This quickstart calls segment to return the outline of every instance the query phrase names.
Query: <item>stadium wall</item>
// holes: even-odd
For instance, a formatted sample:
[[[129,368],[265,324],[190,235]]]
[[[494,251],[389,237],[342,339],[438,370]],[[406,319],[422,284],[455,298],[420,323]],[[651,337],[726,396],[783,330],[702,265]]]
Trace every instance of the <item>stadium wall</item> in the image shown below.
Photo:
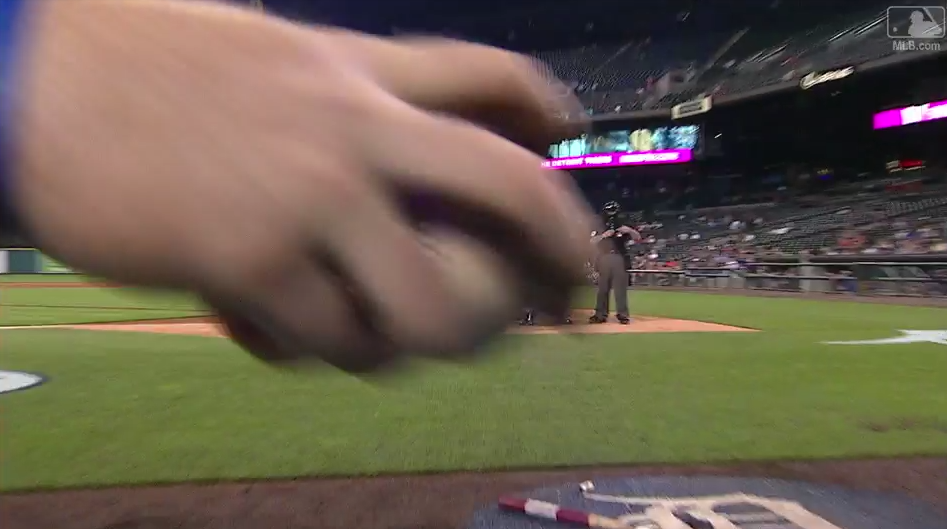
[[[37,250],[26,248],[0,250],[0,274],[71,274],[76,273],[72,269],[46,256]]]
[[[682,270],[629,270],[633,286],[641,288],[681,288],[708,289],[738,293],[742,291],[775,291],[811,294],[847,294],[855,296],[891,296],[937,298],[947,301],[947,254],[924,254],[926,255],[856,256],[831,256],[802,259],[795,257],[774,258],[739,269],[724,267],[693,267]]]

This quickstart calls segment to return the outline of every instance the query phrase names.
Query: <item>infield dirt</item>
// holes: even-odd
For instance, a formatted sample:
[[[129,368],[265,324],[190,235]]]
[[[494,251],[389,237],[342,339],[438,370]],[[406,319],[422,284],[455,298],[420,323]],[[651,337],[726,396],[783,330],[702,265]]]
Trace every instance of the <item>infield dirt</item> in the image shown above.
[[[541,487],[614,476],[695,475],[750,476],[810,481],[876,491],[902,493],[925,500],[947,513],[947,460],[941,457],[892,459],[806,462],[777,462],[721,465],[613,467],[542,471],[498,472],[332,479],[302,479],[282,481],[180,485],[4,494],[0,502],[0,517],[7,529],[286,529],[440,529],[463,528],[475,510],[494,501],[501,495]]]
[[[588,334],[703,332],[757,332],[751,329],[697,321],[641,316],[635,317],[629,325],[612,322],[600,324],[590,324],[584,323],[591,314],[591,311],[575,311],[572,319],[578,323],[570,325],[551,326],[537,325],[511,326],[510,332],[516,334],[563,334],[567,333]],[[127,321],[123,322],[54,326],[50,327],[97,331],[128,332],[138,332],[213,337],[221,337],[225,336],[216,319],[212,317],[192,317],[160,320]]]

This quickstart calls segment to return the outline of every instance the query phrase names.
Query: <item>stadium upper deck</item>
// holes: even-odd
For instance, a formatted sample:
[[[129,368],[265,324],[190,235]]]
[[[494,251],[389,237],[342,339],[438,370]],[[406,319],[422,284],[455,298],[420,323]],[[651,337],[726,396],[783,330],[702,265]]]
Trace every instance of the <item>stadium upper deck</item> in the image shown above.
[[[423,33],[453,36],[531,53],[548,63],[559,77],[571,83],[593,113],[602,114],[664,108],[703,95],[733,95],[800,78],[811,72],[847,67],[905,52],[895,51],[886,35],[885,9],[897,1],[854,2],[837,0],[797,0],[701,2],[686,0],[594,0],[588,3],[571,0],[481,0],[477,2],[445,2],[438,0],[357,0],[343,3],[332,0],[264,0],[268,9],[298,19],[340,25],[377,34]],[[653,93],[652,84],[670,71],[677,71],[687,82],[667,93]]]

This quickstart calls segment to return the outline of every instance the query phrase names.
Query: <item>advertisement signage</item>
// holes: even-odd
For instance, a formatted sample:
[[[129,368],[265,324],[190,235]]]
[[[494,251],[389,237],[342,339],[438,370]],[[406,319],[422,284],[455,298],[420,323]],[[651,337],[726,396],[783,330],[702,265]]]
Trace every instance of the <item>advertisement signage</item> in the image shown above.
[[[851,66],[843,68],[820,73],[816,72],[809,73],[800,80],[800,86],[802,90],[807,90],[813,87],[827,82],[840,80],[851,76],[855,71],[854,67]]]
[[[875,130],[943,119],[947,117],[947,100],[942,100],[913,106],[890,110],[877,113],[873,116],[873,128]]]
[[[609,154],[595,154],[584,156],[570,157],[547,160],[543,163],[544,167],[555,169],[571,169],[641,165],[683,163],[692,161],[692,151],[688,149],[667,150],[633,153]]]
[[[710,96],[705,97],[679,104],[672,107],[671,111],[673,119],[679,119],[701,114],[708,112],[712,109],[712,97]]]
[[[632,128],[602,131],[564,140],[550,146],[544,167],[570,169],[648,164],[681,163],[691,161],[694,153],[700,148],[701,130],[699,125],[682,125],[651,128]]]

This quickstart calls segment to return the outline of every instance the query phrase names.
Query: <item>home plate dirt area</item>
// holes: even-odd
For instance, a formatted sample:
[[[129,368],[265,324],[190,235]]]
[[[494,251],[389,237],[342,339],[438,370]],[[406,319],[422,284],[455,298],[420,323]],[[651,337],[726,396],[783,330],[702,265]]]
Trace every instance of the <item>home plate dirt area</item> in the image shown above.
[[[635,316],[631,324],[623,325],[612,321],[602,324],[589,324],[585,323],[592,313],[588,311],[575,311],[572,316],[576,324],[557,326],[536,325],[532,326],[512,326],[509,331],[514,334],[563,334],[568,333],[591,334],[647,333],[704,332],[754,332],[756,330],[719,324],[687,320],[641,316]],[[215,317],[194,317],[163,320],[152,320],[64,326],[55,326],[61,328],[102,331],[139,332],[213,337],[224,337],[222,330]]]
[[[925,500],[947,516],[947,461],[943,458],[905,458],[897,459],[802,462],[778,462],[736,465],[654,466],[587,468],[565,470],[425,475],[201,484],[4,494],[0,500],[0,516],[6,529],[460,529],[467,526],[475,510],[496,502],[498,496],[547,486],[613,477],[677,475],[698,476],[748,476],[816,482],[858,489],[902,494]],[[529,525],[529,527],[575,527],[568,525]],[[778,525],[778,529],[800,529],[792,525]]]

